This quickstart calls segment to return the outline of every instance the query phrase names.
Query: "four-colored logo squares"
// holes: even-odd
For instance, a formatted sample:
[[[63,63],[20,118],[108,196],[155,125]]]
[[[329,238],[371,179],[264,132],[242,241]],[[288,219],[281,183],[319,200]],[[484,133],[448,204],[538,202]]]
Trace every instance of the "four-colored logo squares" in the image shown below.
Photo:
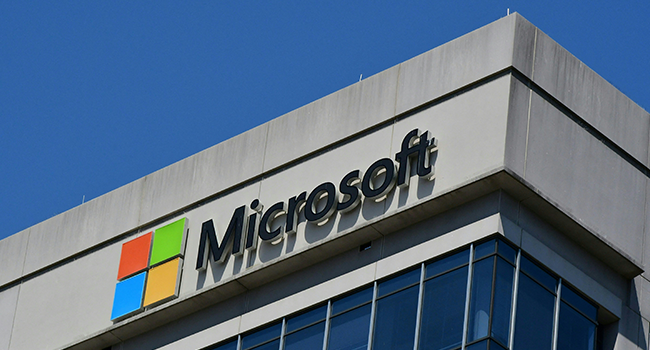
[[[185,246],[188,219],[184,218],[129,241],[122,245],[112,311],[111,320],[121,319],[134,313],[141,311],[146,307],[153,306],[178,296]]]

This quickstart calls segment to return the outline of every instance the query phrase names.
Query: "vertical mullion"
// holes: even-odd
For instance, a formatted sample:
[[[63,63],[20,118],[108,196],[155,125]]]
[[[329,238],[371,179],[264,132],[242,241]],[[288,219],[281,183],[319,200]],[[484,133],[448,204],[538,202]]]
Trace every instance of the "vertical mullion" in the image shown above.
[[[518,250],[516,261],[515,273],[513,285],[513,293],[511,309],[511,320],[509,334],[509,342],[508,347],[513,350],[515,328],[516,314],[518,295],[519,281],[520,271],[521,257],[522,253],[520,248]]]
[[[368,342],[367,349],[370,350],[372,349],[372,343],[374,332],[375,315],[376,313],[375,309],[376,309],[377,290],[378,288],[376,280],[373,284],[373,295],[371,305],[370,323],[369,328]]]
[[[240,333],[237,337],[237,350],[241,350],[242,348],[242,337]]]
[[[322,350],[327,350],[328,344],[329,332],[330,326],[330,322],[332,307],[332,303],[331,299],[328,301],[326,315],[325,324],[324,337],[323,342],[323,346]]]
[[[420,269],[421,269],[421,273],[419,285],[418,297],[418,301],[416,315],[415,337],[414,342],[414,350],[418,350],[419,346],[420,325],[422,316],[422,311],[424,294],[423,287],[425,275],[425,266],[422,262]]]
[[[463,326],[461,349],[465,349],[467,337],[469,316],[469,309],[471,289],[471,284],[473,268],[473,264],[472,264],[474,252],[474,244],[470,244],[470,249],[469,256],[468,275],[466,287],[466,295]]]
[[[279,346],[279,350],[283,350],[284,348],[284,339],[286,331],[286,326],[287,324],[286,317],[283,317],[282,322],[280,339]]]
[[[559,318],[561,298],[562,284],[562,278],[559,278],[556,293],[556,298],[554,314],[553,337],[552,350],[557,350],[557,344],[559,325]]]
[[[498,255],[495,255],[493,259],[494,259],[493,266],[492,277],[491,294],[489,315],[488,322],[488,332],[487,336],[491,338],[492,330],[493,319],[494,309],[494,301],[496,297],[496,280],[497,276],[496,273],[497,271]]]

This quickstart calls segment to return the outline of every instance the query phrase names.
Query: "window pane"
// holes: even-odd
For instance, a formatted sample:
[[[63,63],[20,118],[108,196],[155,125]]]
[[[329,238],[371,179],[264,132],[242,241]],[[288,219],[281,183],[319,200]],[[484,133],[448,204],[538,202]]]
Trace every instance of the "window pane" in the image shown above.
[[[468,263],[469,257],[469,250],[465,250],[440,260],[432,262],[426,266],[426,274],[425,278],[431,277],[443,272],[450,270],[455,267],[463,265]]]
[[[506,350],[506,349],[496,342],[492,340],[490,342],[490,350]]]
[[[373,294],[373,287],[370,287],[363,290],[333,302],[332,307],[332,315],[336,314],[367,302],[371,301]]]
[[[247,349],[276,337],[280,338],[281,328],[281,323],[277,323],[267,327],[245,336],[242,339],[242,349]]]
[[[525,275],[521,273],[519,281],[518,295],[514,341],[514,350],[550,350],[552,345],[553,317],[555,296]]]
[[[513,264],[515,264],[516,260],[516,256],[517,252],[510,246],[506,243],[502,241],[498,241],[498,252],[505,258]]]
[[[506,262],[502,259],[498,257],[497,264],[495,292],[493,308],[492,331],[492,337],[504,344],[508,344],[509,334],[510,320],[512,301],[512,297],[514,273],[514,267]]]
[[[521,269],[525,272],[531,276],[541,284],[545,286],[550,290],[554,292],[556,291],[556,278],[552,276],[545,271],[534,263],[526,258],[522,256],[521,261]]]
[[[237,339],[234,340],[229,342],[215,347],[210,349],[211,350],[236,350],[237,348]]]
[[[484,340],[470,345],[469,344],[466,348],[466,350],[487,350],[488,341],[486,340]]]
[[[367,345],[369,330],[371,305],[368,304],[342,314],[331,319],[329,342],[329,350],[355,350],[366,349]]]
[[[562,301],[560,308],[560,317],[558,335],[558,350],[593,350],[594,348],[596,325],[580,314],[566,303]]]
[[[422,322],[419,342],[421,350],[433,350],[448,349],[460,345],[462,337],[467,279],[468,267],[463,267],[433,279],[426,282],[424,288],[424,299],[422,315]]]
[[[471,292],[468,335],[467,340],[469,342],[488,336],[492,285],[492,280],[494,261],[494,257],[479,261],[473,265],[472,289]]]
[[[495,252],[495,247],[496,243],[495,239],[487,242],[475,246],[474,253],[474,260],[476,260],[480,258],[488,255]]]
[[[295,330],[305,326],[316,322],[320,320],[326,319],[327,305],[323,305],[323,306],[287,319],[287,325],[286,332],[289,333]]]
[[[250,349],[253,350],[277,350],[279,349],[280,341],[279,339],[276,340]]]
[[[407,289],[378,300],[376,304],[377,309],[376,312],[373,345],[374,350],[412,350],[415,334],[415,328],[419,286],[416,285]]]
[[[420,279],[421,272],[420,268],[415,270],[411,271],[382,282],[378,284],[378,297],[380,297],[394,291],[407,286],[415,283],[419,283]]]
[[[593,320],[597,320],[597,307],[592,304],[580,296],[574,291],[566,285],[562,286],[561,298],[582,312]]]
[[[324,321],[290,334],[285,337],[285,350],[322,349],[324,337],[325,323]]]

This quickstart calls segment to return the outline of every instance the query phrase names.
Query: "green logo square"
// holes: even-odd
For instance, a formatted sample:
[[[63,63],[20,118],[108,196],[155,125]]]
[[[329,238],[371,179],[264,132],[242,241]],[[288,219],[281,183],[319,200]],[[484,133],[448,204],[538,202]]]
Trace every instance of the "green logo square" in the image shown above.
[[[182,255],[184,250],[185,241],[186,217],[170,224],[155,230],[151,254],[150,261],[150,267],[173,257]]]

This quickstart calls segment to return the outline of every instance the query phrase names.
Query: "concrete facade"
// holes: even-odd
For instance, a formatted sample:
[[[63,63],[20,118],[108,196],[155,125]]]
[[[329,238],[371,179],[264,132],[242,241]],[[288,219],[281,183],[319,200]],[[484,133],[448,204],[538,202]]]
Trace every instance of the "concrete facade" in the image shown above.
[[[332,94],[0,241],[0,349],[178,349],[201,348],[257,327],[491,235],[502,236],[566,280],[599,306],[599,349],[648,349],[650,323],[649,232],[647,199],[650,194],[650,115],[517,13],[513,14],[353,85]],[[358,169],[363,172],[379,158],[394,159],[406,134],[416,128],[438,139],[438,151],[432,159],[436,176],[430,181],[412,175],[409,186],[394,188],[383,201],[366,200],[349,213],[336,213],[321,226],[306,222],[302,216],[296,233],[288,234],[278,243],[259,242],[257,248],[229,258],[222,264],[211,262],[204,271],[195,269],[202,223],[213,219],[220,240],[235,209],[258,198],[267,208],[326,182],[337,184],[348,172]],[[121,244],[185,216],[190,221],[179,297],[114,323],[110,318]],[[371,241],[371,249],[360,251],[359,246]]]

